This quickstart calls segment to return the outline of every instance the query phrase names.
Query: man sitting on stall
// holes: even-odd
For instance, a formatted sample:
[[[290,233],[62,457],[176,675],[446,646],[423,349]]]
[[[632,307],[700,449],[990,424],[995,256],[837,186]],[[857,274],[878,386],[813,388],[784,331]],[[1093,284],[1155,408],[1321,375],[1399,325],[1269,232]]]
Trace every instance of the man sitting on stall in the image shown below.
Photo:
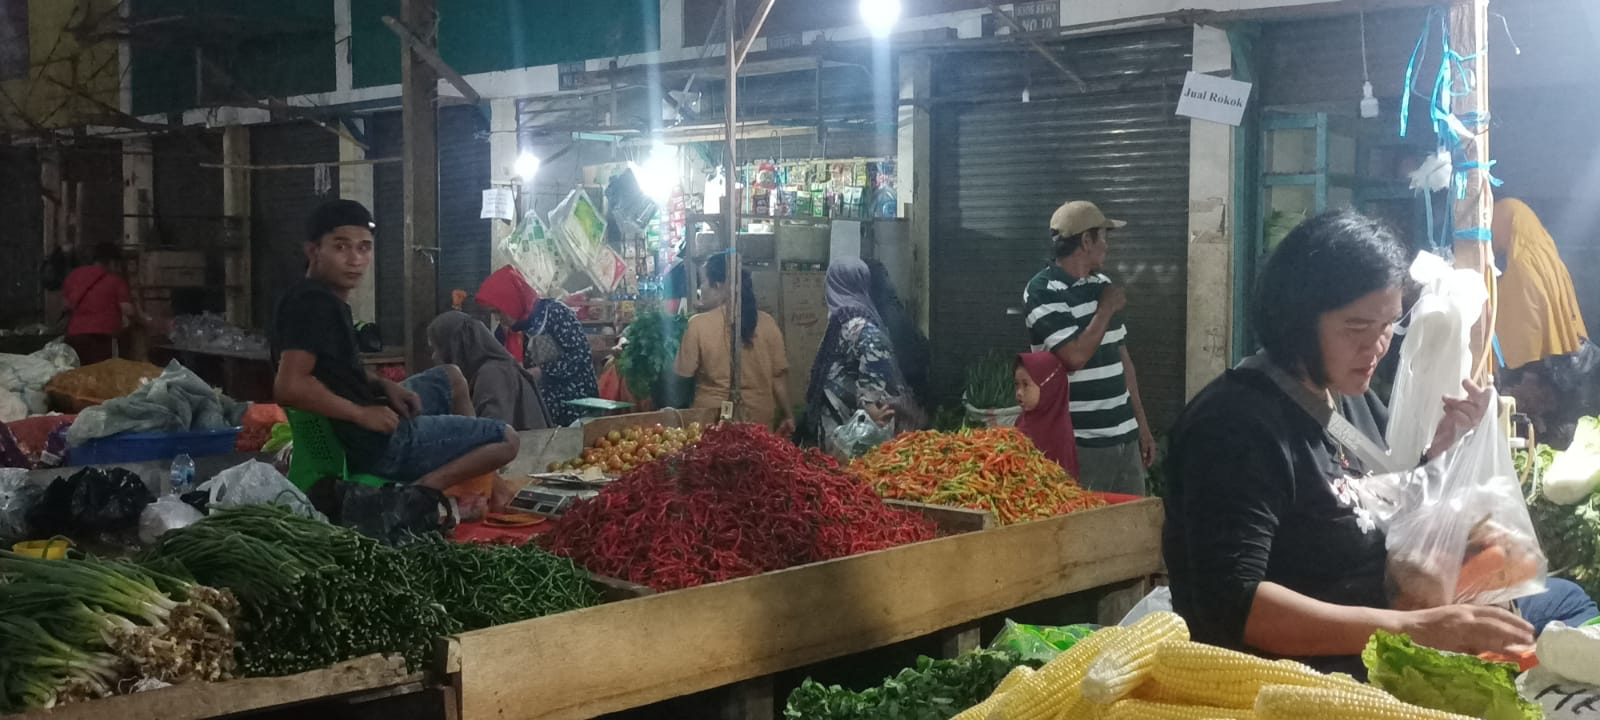
[[[491,473],[512,461],[519,451],[519,436],[502,421],[474,417],[472,400],[465,378],[457,367],[444,364],[397,383],[368,372],[362,364],[348,298],[372,264],[374,243],[372,216],[362,204],[347,200],[333,200],[317,208],[309,218],[305,252],[308,263],[306,278],[287,290],[277,304],[271,336],[276,372],[273,392],[277,403],[328,418],[345,450],[349,470],[442,491],[464,481]],[[500,510],[514,497],[517,487],[498,479],[490,508]]]

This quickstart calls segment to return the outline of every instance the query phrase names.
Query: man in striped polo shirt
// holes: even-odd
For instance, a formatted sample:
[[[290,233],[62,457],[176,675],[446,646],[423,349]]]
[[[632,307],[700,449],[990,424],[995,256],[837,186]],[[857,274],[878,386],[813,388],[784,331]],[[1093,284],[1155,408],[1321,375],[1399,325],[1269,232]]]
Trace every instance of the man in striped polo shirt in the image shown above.
[[[1126,328],[1119,314],[1126,305],[1125,291],[1100,272],[1105,263],[1109,230],[1125,226],[1124,222],[1107,219],[1093,203],[1075,200],[1060,207],[1050,219],[1055,261],[1035,276],[1025,289],[1026,321],[1034,351],[1052,351],[1069,370],[1071,415],[1078,448],[1081,482],[1092,490],[1144,495],[1146,469],[1154,462],[1155,444],[1147,422],[1138,389],[1135,370],[1124,345]]]

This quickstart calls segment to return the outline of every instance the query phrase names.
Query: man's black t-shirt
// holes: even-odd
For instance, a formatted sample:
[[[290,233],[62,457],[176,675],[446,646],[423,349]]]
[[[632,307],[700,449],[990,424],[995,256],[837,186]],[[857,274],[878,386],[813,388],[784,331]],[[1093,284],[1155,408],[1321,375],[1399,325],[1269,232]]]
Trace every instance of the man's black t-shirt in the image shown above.
[[[1376,529],[1364,530],[1355,510],[1354,490],[1346,479],[1363,473],[1358,460],[1343,453],[1322,427],[1261,372],[1232,369],[1206,387],[1183,412],[1174,427],[1166,467],[1168,486],[1163,546],[1176,611],[1188,621],[1194,640],[1245,651],[1244,630],[1258,584],[1270,581],[1324,602],[1350,606],[1387,607],[1384,584],[1386,557],[1384,533]],[[1363,398],[1342,397],[1340,411],[1350,423],[1381,446],[1387,412],[1371,391]],[[1296,658],[1323,669],[1363,674],[1359,657]]]
[[[271,336],[272,356],[275,368],[283,351],[294,350],[308,352],[315,356],[314,377],[334,394],[361,406],[385,405],[386,401],[373,387],[362,364],[350,306],[322,282],[306,278],[290,288],[280,299],[276,308]],[[381,457],[387,446],[389,436],[368,430],[344,421],[334,420],[332,424],[352,465],[369,465]]]

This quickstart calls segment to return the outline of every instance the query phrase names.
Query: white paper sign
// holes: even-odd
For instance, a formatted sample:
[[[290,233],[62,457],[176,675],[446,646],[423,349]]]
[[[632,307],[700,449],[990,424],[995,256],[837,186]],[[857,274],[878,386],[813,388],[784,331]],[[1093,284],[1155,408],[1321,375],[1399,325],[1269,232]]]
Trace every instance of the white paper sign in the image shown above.
[[[1176,111],[1177,115],[1237,126],[1241,124],[1245,108],[1251,93],[1253,84],[1191,71],[1187,75]]]
[[[515,217],[515,197],[511,189],[502,187],[489,189],[482,191],[482,208],[480,214],[480,219],[494,219],[512,221]]]

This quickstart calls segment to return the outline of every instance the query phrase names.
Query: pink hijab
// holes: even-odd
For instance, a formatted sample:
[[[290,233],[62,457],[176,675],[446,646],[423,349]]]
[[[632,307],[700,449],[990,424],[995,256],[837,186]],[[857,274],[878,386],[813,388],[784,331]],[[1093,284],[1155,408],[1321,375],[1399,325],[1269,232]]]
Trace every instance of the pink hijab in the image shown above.
[[[1047,352],[1034,352],[1019,355],[1017,359],[1040,389],[1039,403],[1033,410],[1024,412],[1017,422],[1017,429],[1027,436],[1044,455],[1064,468],[1076,481],[1079,477],[1079,466],[1074,432],[1070,411],[1068,371],[1054,354]]]

